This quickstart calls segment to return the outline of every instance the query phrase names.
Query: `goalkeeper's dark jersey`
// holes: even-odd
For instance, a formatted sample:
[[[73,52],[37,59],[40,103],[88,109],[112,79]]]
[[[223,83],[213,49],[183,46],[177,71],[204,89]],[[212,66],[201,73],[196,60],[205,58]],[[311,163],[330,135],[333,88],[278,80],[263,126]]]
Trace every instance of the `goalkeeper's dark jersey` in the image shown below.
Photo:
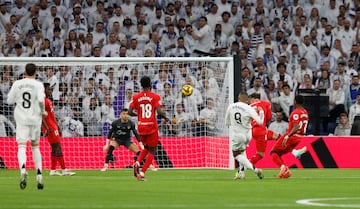
[[[121,119],[116,119],[118,120],[113,121],[109,130],[107,137],[108,139],[112,138],[114,140],[122,140],[120,141],[130,140],[131,136],[130,131],[132,131],[138,141],[140,141],[140,138],[138,133],[135,127],[135,124],[130,120],[127,121],[129,122],[123,123],[122,124]]]

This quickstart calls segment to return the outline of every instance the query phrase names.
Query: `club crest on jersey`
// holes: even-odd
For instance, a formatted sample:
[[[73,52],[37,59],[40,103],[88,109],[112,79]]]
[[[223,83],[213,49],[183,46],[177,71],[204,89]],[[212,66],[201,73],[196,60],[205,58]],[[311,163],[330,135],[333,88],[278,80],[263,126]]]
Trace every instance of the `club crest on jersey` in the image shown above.
[[[294,114],[293,117],[294,120],[298,120],[299,119],[299,115],[298,114]]]
[[[131,129],[131,126],[127,126],[127,129]]]

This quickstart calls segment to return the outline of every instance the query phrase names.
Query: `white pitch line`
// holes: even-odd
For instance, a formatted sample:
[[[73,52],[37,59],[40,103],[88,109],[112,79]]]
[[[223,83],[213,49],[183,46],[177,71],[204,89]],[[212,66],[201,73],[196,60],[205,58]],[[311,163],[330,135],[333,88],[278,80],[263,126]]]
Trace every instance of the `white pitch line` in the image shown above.
[[[297,204],[313,206],[324,207],[333,207],[350,208],[360,208],[360,204],[338,204],[326,203],[322,203],[320,202],[328,201],[347,200],[360,200],[360,197],[343,197],[339,198],[321,198],[307,199],[297,200],[296,202]]]
[[[276,207],[277,208],[290,208],[299,207],[299,205],[289,204],[238,204],[216,205],[193,204],[174,204],[158,205],[153,204],[151,205],[146,205],[145,208],[190,208],[188,207],[195,208],[250,208],[260,208],[258,207],[266,208],[270,207],[272,208]],[[102,204],[96,205],[98,204],[84,205],[73,205],[75,206],[67,205],[61,205],[55,204],[57,205],[27,205],[20,208],[25,209],[46,209],[50,208],[55,209],[60,209],[64,208],[69,209],[76,208],[83,209],[81,208],[87,209],[118,208],[142,208],[141,205],[131,204]],[[10,205],[12,206],[0,205],[0,208],[12,209],[19,208],[18,206]]]

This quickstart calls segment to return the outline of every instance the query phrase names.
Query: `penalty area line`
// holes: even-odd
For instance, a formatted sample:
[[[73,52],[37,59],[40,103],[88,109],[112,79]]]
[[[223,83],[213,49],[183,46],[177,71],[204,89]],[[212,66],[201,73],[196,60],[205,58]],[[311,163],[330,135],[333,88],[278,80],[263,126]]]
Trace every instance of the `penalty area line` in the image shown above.
[[[305,199],[297,200],[296,203],[298,204],[311,206],[326,207],[332,207],[351,208],[360,208],[360,197],[337,197],[333,198],[319,198]],[[355,204],[337,203],[328,203],[331,201],[345,201],[347,200],[359,200],[359,204]]]

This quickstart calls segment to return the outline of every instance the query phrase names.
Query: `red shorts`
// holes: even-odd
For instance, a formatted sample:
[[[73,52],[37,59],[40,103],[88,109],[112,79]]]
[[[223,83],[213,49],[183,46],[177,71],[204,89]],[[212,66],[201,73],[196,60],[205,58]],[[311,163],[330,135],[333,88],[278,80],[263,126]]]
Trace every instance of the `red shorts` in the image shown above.
[[[265,152],[267,143],[266,138],[267,140],[267,135],[266,137],[267,132],[266,128],[262,127],[254,127],[252,130],[252,137],[254,138],[256,147],[256,151],[259,152]]]
[[[49,144],[53,144],[59,142],[60,142],[60,137],[59,133],[57,129],[53,130],[50,130],[47,137]]]
[[[144,145],[144,146],[146,145],[150,147],[156,147],[158,143],[159,138],[158,133],[156,130],[154,133],[147,135],[140,135],[140,138],[142,142]]]
[[[284,140],[285,135],[282,135],[276,142],[273,147],[272,150],[272,152],[276,152],[277,153],[280,155],[282,155],[290,152],[298,145],[301,140],[302,136],[300,135],[294,135],[288,138],[288,139],[285,146],[282,145],[282,144]]]

